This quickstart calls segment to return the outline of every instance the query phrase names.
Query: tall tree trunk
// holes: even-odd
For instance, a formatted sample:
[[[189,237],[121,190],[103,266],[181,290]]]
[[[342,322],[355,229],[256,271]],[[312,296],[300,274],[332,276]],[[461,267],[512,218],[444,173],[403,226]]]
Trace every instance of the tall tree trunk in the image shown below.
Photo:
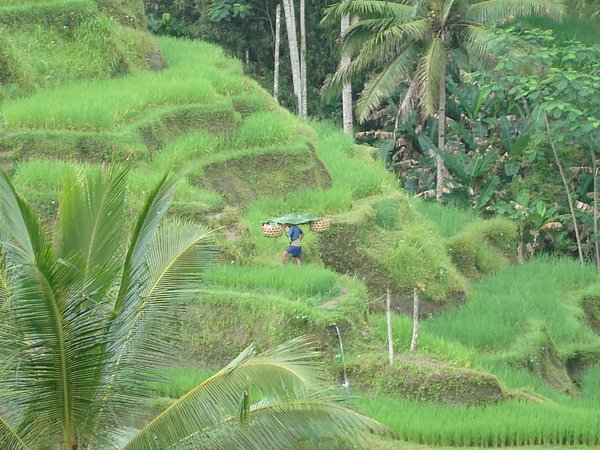
[[[353,134],[353,112],[352,89],[350,81],[343,84],[342,95],[343,119],[343,131],[349,134]],[[350,26],[350,19],[348,15],[341,18],[341,33],[343,36]],[[345,53],[341,55],[340,68],[346,67],[351,61],[351,54]]]
[[[578,224],[571,194],[563,169],[559,159],[557,151],[553,141],[550,136],[551,132],[548,119],[546,112],[544,115],[547,133],[548,133],[550,144],[561,178],[567,197],[569,207],[573,222],[577,244],[580,263],[584,265],[584,259],[582,249],[581,241],[579,233]]]
[[[445,152],[445,147],[446,117],[445,113],[446,105],[446,94],[445,77],[446,73],[445,64],[443,66],[439,84],[438,122],[438,148],[439,152]],[[442,200],[445,174],[445,169],[443,159],[438,152],[435,159],[436,163],[436,200],[440,203]]]
[[[597,200],[598,192],[598,185],[597,168],[596,157],[594,148],[590,144],[590,151],[592,160],[593,182],[593,216],[594,238],[595,258],[598,272],[600,273],[600,242],[597,241],[598,235],[598,198]]]
[[[275,36],[274,63],[274,75],[273,96],[278,103],[279,91],[279,77],[280,55],[281,24],[281,4],[277,2],[276,9]]]
[[[413,326],[411,344],[410,351],[415,351],[417,347],[418,342],[419,322],[419,288],[416,284],[413,289]]]
[[[387,327],[388,343],[388,347],[389,361],[391,367],[394,361],[393,336],[392,324],[391,311],[391,304],[390,291],[388,286],[387,290],[386,301],[386,313]]]
[[[302,102],[301,117],[307,117],[307,84],[306,61],[306,43],[305,4],[305,0],[300,0],[300,57],[301,79],[301,88]]]
[[[294,6],[293,0],[283,0],[284,14],[286,22],[287,35],[289,46],[290,59],[292,74],[293,88],[296,99],[297,109],[297,114],[302,115],[302,101],[301,78],[297,35],[296,30],[296,26]]]

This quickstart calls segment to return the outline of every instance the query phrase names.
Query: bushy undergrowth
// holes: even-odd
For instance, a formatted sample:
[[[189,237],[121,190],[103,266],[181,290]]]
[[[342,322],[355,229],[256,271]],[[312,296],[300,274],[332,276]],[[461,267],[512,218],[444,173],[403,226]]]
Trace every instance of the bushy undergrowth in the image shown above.
[[[506,219],[498,217],[488,220],[479,219],[469,223],[462,231],[448,239],[447,246],[453,261],[462,273],[471,278],[475,278],[492,273],[507,266],[515,261],[516,245],[516,228],[514,224]]]
[[[426,224],[420,223],[411,225],[404,229],[402,234],[395,247],[389,251],[385,262],[394,284],[403,292],[411,294],[414,286],[418,286],[424,298],[436,301],[442,301],[451,296],[465,291],[467,286],[464,279],[453,265],[439,236]]]

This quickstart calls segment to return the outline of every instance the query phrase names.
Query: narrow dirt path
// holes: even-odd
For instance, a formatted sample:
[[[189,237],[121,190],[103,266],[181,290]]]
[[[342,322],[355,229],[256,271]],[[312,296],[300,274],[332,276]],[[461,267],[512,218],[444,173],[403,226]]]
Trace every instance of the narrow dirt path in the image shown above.
[[[338,302],[342,300],[347,296],[349,292],[347,288],[345,286],[341,286],[340,289],[340,293],[334,298],[318,306],[320,307],[327,310],[332,310],[336,307]]]

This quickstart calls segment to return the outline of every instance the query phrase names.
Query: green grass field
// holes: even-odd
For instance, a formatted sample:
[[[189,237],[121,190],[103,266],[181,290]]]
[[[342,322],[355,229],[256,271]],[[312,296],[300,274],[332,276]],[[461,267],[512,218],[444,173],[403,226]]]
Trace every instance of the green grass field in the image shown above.
[[[57,212],[57,188],[63,175],[113,162],[130,166],[127,214],[141,207],[140,199],[170,166],[182,172],[172,215],[216,228],[221,256],[204,280],[205,286],[174,333],[182,339],[177,352],[182,362],[163,373],[164,378],[148,385],[158,410],[210,375],[252,341],[262,350],[303,333],[310,336],[322,352],[321,362],[330,370],[333,385],[340,380],[347,362],[359,365],[369,357],[386,358],[387,330],[382,308],[385,288],[391,285],[396,305],[410,304],[413,283],[422,284],[424,303],[435,312],[422,319],[417,359],[471,371],[497,380],[505,395],[500,403],[466,406],[421,402],[371,391],[354,391],[356,408],[387,425],[395,438],[374,441],[372,449],[553,446],[596,447],[600,444],[600,338],[586,322],[586,312],[581,305],[582,291],[598,282],[595,269],[572,261],[541,257],[515,265],[513,224],[482,219],[472,210],[461,210],[407,197],[374,157],[372,149],[357,145],[334,124],[300,120],[280,107],[256,83],[244,77],[241,64],[225,55],[222,49],[206,43],[157,38],[167,69],[150,73],[142,63],[156,41],[122,29],[105,16],[86,16],[76,30],[65,32],[33,25],[13,41],[42,53],[51,42],[61,48],[52,62],[21,60],[23,83],[0,91],[2,122],[0,137],[18,189],[35,204],[50,226]],[[286,238],[268,239],[261,235],[260,223],[287,213],[309,213],[333,218],[334,227],[324,236],[306,229],[304,266],[281,265],[280,257],[287,244]],[[394,345],[398,355],[408,355],[413,322],[408,315],[395,314],[392,321]],[[50,2],[0,0],[0,17],[3,7],[49,7]],[[104,58],[109,40],[122,55],[118,68]],[[567,366],[579,357],[583,360],[576,375]],[[372,372],[379,385],[394,384]],[[337,336],[340,329],[345,351],[343,359]]]

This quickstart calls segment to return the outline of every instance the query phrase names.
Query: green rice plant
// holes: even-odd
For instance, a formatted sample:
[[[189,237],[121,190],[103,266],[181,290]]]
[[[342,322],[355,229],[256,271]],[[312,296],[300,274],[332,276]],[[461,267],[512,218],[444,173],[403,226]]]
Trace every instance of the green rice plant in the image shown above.
[[[477,353],[470,349],[464,347],[457,343],[448,341],[435,335],[421,332],[419,336],[419,352],[433,357],[439,360],[462,366],[466,368],[475,367],[477,363]],[[412,319],[404,315],[392,315],[392,325],[394,344],[394,350],[400,353],[408,351],[410,348],[412,333]],[[381,314],[372,314],[369,318],[369,326],[373,330],[374,336],[381,344],[387,343],[387,322],[385,316]]]
[[[30,130],[0,135],[0,146],[11,150],[13,160],[18,161],[24,161],[34,158],[50,159],[73,160],[85,161],[95,163],[130,163],[148,158],[148,150],[138,134],[124,130],[118,133],[106,132],[101,133],[61,130],[46,131],[42,130]]]
[[[370,165],[361,158],[352,158],[352,152],[353,142],[351,136],[338,131],[321,137],[315,144],[316,153],[331,175],[334,189],[350,192],[354,200],[379,193],[382,185],[387,175],[384,169],[375,161],[371,161]]]
[[[178,184],[174,202],[172,207],[173,211],[191,220],[195,220],[197,214],[203,215],[206,211],[213,211],[222,206],[223,202],[222,197],[218,193],[205,190],[192,184],[188,178],[182,177]],[[136,209],[142,206],[140,199],[142,199],[152,188],[155,182],[160,179],[164,172],[162,168],[151,165],[145,166],[137,166],[129,172],[128,183],[128,199],[131,208]]]
[[[134,72],[148,67],[147,57],[156,51],[156,45],[149,34],[135,29],[123,27],[112,18],[98,13],[95,2],[72,1],[68,2],[37,3],[26,6],[0,9],[0,21],[3,25],[2,47],[4,51],[12,48],[19,55],[18,59],[13,59],[6,73],[8,82],[17,84],[26,92],[77,80],[94,79]]]
[[[205,155],[220,151],[225,146],[225,138],[221,136],[217,136],[203,131],[194,131],[184,134],[169,143],[158,153],[153,158],[153,165],[156,165],[158,172],[172,166],[180,166],[191,161],[199,159]]]
[[[207,44],[191,44],[185,41],[178,45],[175,40],[164,39],[160,42],[165,45],[164,51],[165,57],[174,64],[162,73],[138,73],[125,78],[96,80],[74,83],[48,90],[24,99],[14,100],[4,104],[2,111],[7,126],[13,128],[41,128],[94,129],[110,129],[125,122],[146,109],[168,104],[191,104],[195,103],[212,104],[219,98],[219,86],[229,83],[228,78],[234,79],[241,78],[237,73],[238,63],[232,64],[223,55],[221,50]],[[190,53],[179,59],[184,49],[190,49]],[[170,50],[176,51],[176,55],[169,55]],[[223,65],[229,70],[222,70]]]
[[[258,112],[246,118],[237,133],[235,139],[236,147],[240,148],[270,146],[285,144],[290,140],[294,131],[294,123],[297,121],[289,113],[285,114],[270,112]]]
[[[157,74],[141,73],[126,78],[94,80],[67,85],[44,91],[28,98],[11,101],[5,104],[2,110],[7,126],[13,128],[43,128],[50,129],[61,128],[85,130],[112,129],[116,125],[124,122],[148,107],[171,103],[199,103],[213,102],[216,98],[209,82],[203,79],[180,79],[164,73]]]
[[[81,165],[77,163],[59,160],[39,159],[33,159],[26,162],[20,163],[15,170],[15,184],[20,191],[58,192],[61,177],[67,172],[75,173]]]
[[[293,297],[318,297],[309,302],[319,304],[320,297],[332,296],[339,293],[338,276],[330,270],[310,265],[304,265],[299,267],[292,265],[274,267],[256,266],[222,265],[212,269],[205,277],[206,283],[228,289],[233,289],[241,291],[256,290],[275,291],[282,292]]]
[[[456,406],[420,403],[406,400],[394,400],[382,397],[357,397],[356,404],[360,411],[388,426],[397,437],[404,440],[421,444],[461,447],[469,447],[551,445],[581,445],[596,446],[600,441],[600,417],[598,408],[587,408],[549,403],[522,402],[514,400],[483,406],[458,407]]]
[[[530,396],[534,398],[546,398],[558,402],[568,402],[572,399],[566,393],[558,391],[542,380],[539,376],[534,374],[525,368],[516,366],[513,362],[507,360],[506,355],[492,355],[479,353],[477,361],[479,366],[489,373],[493,373],[503,385],[507,389],[516,390],[514,391],[524,393],[524,397]]]
[[[181,74],[195,74],[199,76],[206,70],[211,70],[215,67],[222,71],[241,78],[243,74],[241,63],[236,59],[226,56],[222,47],[202,41],[183,39],[176,39],[169,37],[158,37],[164,61],[169,68],[176,68],[177,72]]]
[[[255,80],[244,78],[244,82],[245,84],[243,93],[240,95],[232,95],[232,101],[236,104],[236,109],[245,117],[257,112],[266,111],[278,111],[284,113],[290,113],[280,106],[268,92],[258,84]]]
[[[417,211],[435,224],[437,230],[443,237],[448,238],[460,232],[470,223],[474,221],[478,218],[477,211],[470,209],[462,209],[449,205],[445,205],[435,202],[429,202],[414,198],[413,203]]]
[[[567,344],[599,343],[598,338],[588,329],[581,326],[579,319],[581,312],[572,293],[594,281],[597,275],[592,266],[581,266],[578,262],[567,260],[555,260],[544,257],[539,257],[524,264],[504,269],[475,283],[468,303],[455,310],[447,311],[436,317],[426,320],[423,326],[427,331],[460,343],[465,346],[484,351],[501,351],[514,345],[518,337],[527,329],[532,320],[544,325],[554,343],[558,348]]]
[[[397,224],[400,217],[400,214],[397,203],[390,200],[382,200],[371,204],[375,214],[375,223],[379,226],[385,229],[390,230],[395,229]]]
[[[163,397],[167,397],[175,399],[180,397],[213,375],[215,371],[201,369],[194,367],[184,367],[173,366],[173,367],[161,369],[158,373],[158,380],[145,382],[147,388],[155,395]]]
[[[13,6],[22,6],[31,4],[48,3],[52,3],[56,0],[0,0],[0,7]]]
[[[596,365],[587,369],[584,374],[580,383],[582,392],[581,398],[584,403],[592,406],[600,404],[600,365]]]

